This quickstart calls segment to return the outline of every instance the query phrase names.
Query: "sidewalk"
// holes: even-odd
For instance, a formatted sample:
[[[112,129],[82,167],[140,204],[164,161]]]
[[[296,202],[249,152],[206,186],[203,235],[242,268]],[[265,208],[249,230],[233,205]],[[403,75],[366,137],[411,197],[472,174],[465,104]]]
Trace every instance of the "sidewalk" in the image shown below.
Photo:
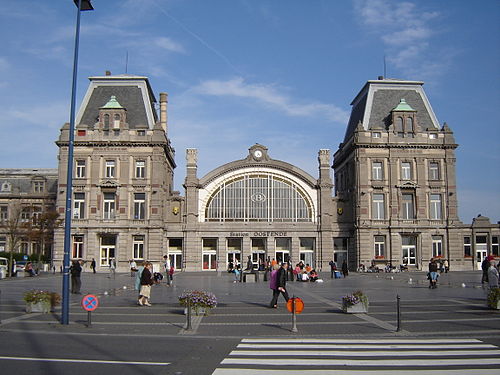
[[[200,273],[176,273],[173,286],[167,286],[166,282],[154,286],[152,292],[152,307],[141,307],[136,304],[137,292],[133,290],[134,278],[128,274],[120,273],[113,279],[107,274],[82,273],[82,295],[70,295],[70,324],[66,326],[60,324],[60,306],[53,314],[25,314],[22,296],[25,291],[35,288],[60,292],[62,288],[62,274],[43,274],[39,277],[0,280],[0,330],[19,330],[61,332],[118,334],[124,332],[131,334],[176,335],[191,335],[233,337],[290,335],[291,315],[286,310],[281,296],[278,310],[268,308],[272,293],[267,282],[249,283],[233,283],[233,275],[223,272]],[[470,329],[476,332],[500,332],[500,319],[497,311],[487,309],[485,302],[486,291],[480,286],[481,271],[453,272],[441,275],[438,289],[429,291],[425,272],[383,273],[350,274],[346,279],[329,279],[329,273],[321,273],[324,283],[289,282],[287,286],[290,296],[296,295],[303,299],[305,306],[304,312],[296,317],[300,335],[381,335],[394,334],[396,326],[396,296],[400,295],[404,322],[405,334],[463,334]],[[208,317],[193,317],[193,331],[188,332],[183,329],[186,319],[177,298],[183,291],[193,289],[209,291],[217,295],[218,305]],[[339,310],[342,296],[356,290],[363,290],[370,300],[369,314],[346,315]],[[82,297],[88,293],[99,296],[99,307],[92,314],[92,328],[86,328],[87,314],[80,305]]]

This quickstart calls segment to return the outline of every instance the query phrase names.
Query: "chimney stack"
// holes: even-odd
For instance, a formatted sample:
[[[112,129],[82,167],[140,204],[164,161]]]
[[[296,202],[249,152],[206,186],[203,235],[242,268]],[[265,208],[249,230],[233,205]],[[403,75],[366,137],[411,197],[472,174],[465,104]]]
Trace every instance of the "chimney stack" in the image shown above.
[[[160,123],[166,134],[167,132],[167,112],[168,94],[166,93],[160,93]]]

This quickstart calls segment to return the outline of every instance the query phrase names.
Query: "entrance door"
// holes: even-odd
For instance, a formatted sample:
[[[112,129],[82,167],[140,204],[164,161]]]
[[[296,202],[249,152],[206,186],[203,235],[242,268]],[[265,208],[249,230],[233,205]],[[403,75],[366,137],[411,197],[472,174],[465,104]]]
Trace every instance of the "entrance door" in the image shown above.
[[[408,266],[406,265],[416,266],[416,247],[417,237],[409,235],[402,235],[402,264]]]
[[[478,234],[475,238],[476,259],[477,269],[481,271],[481,266],[482,262],[487,255],[488,253],[488,246],[487,235],[482,234]]]
[[[216,257],[216,253],[203,253],[203,270],[216,270],[217,266]]]
[[[287,251],[276,251],[275,254],[275,258],[278,263],[287,262],[289,262],[289,252]]]
[[[312,268],[316,268],[314,266],[313,257],[314,253],[311,251],[307,251],[309,252],[300,252],[300,259],[305,265],[309,264]]]
[[[100,256],[100,266],[108,266],[110,265],[110,261],[111,259],[116,257],[116,237],[114,236],[107,236],[105,237],[101,237]]]
[[[231,263],[234,269],[236,266],[241,264],[241,253],[238,251],[227,252],[227,265],[229,270]]]
[[[169,260],[170,258],[171,265],[173,265],[175,270],[181,270],[182,266],[182,253],[170,253],[169,256]]]

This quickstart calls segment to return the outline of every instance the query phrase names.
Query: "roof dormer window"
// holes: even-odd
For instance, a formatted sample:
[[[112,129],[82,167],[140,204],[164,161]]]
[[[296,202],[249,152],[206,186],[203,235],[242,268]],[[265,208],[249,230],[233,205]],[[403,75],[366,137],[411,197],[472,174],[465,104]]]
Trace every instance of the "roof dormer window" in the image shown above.
[[[399,137],[404,137],[413,138],[415,134],[415,121],[416,111],[407,103],[406,103],[405,99],[401,99],[399,104],[392,110],[392,121],[394,128],[394,133]]]

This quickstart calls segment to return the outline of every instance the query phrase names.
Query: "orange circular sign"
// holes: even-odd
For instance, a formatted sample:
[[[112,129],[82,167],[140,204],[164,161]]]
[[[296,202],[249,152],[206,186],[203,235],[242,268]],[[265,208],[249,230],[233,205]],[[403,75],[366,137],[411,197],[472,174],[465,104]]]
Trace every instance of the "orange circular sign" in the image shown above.
[[[295,312],[296,314],[300,314],[303,310],[304,308],[304,304],[302,300],[300,298],[296,297],[294,298],[290,298],[288,302],[287,303],[287,309],[289,312],[293,312],[293,304],[295,300]]]

